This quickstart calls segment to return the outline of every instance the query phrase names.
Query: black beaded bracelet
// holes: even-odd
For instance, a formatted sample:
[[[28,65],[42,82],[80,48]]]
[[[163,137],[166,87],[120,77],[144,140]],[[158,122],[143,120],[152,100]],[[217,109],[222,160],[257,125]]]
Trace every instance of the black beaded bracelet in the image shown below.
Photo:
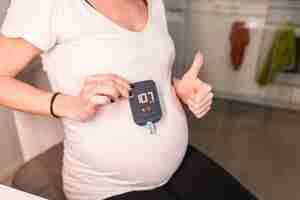
[[[52,97],[51,99],[50,110],[51,115],[56,118],[60,118],[60,116],[56,115],[53,111],[53,105],[54,101],[57,96],[58,95],[62,93],[58,92],[55,92]]]

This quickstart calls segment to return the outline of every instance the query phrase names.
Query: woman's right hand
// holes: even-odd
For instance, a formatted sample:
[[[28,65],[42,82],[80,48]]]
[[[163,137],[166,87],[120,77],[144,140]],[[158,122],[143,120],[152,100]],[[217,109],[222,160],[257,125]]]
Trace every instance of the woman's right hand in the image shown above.
[[[71,102],[66,103],[69,111],[68,118],[78,121],[85,122],[87,121],[96,115],[96,113],[101,106],[104,106],[121,100],[128,99],[130,95],[131,86],[130,82],[124,79],[117,75],[113,74],[95,74],[97,75],[88,76],[85,81],[79,95],[75,98],[72,98]]]

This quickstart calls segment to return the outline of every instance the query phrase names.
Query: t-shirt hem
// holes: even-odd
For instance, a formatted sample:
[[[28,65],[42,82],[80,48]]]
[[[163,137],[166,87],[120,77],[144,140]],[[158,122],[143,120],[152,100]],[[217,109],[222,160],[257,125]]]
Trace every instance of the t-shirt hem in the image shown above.
[[[104,200],[114,197],[126,194],[127,193],[137,191],[142,191],[153,190],[157,188],[161,187],[166,184],[169,180],[171,178],[166,178],[168,179],[163,182],[155,186],[144,187],[134,188],[131,190],[125,191],[118,193],[117,193],[113,195],[107,196],[103,198],[103,197],[96,198],[95,200]]]

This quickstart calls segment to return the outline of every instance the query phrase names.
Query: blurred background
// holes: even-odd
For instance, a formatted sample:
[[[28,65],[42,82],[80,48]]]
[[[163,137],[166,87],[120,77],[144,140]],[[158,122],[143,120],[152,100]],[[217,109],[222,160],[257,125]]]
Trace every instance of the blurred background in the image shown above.
[[[202,79],[212,84],[216,97],[213,109],[207,116],[200,120],[195,119],[187,110],[189,122],[191,143],[214,159],[237,178],[260,198],[266,200],[300,200],[300,158],[300,88],[300,0],[165,0],[169,30],[175,43],[177,52],[176,62],[173,69],[174,76],[180,77],[190,65],[197,50],[201,49],[205,57],[205,63],[200,75]],[[0,164],[0,182],[9,185],[15,176],[15,172],[26,163],[62,141],[62,127],[60,121],[19,112],[0,108],[1,134],[0,145],[1,149]],[[46,72],[42,69],[39,59],[32,62],[23,72],[18,75],[18,79],[23,80],[39,88],[50,89]],[[10,0],[0,0],[0,23],[3,19]]]

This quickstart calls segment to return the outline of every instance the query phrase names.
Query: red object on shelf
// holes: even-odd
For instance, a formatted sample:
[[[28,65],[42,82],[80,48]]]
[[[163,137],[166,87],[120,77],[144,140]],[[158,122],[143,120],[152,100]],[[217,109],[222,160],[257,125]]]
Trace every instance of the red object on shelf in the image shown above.
[[[236,70],[240,69],[240,68],[243,63],[246,49],[250,42],[250,33],[249,28],[246,27],[246,22],[241,21],[237,21],[233,23],[232,28],[230,35],[231,49],[231,61],[234,68]]]

